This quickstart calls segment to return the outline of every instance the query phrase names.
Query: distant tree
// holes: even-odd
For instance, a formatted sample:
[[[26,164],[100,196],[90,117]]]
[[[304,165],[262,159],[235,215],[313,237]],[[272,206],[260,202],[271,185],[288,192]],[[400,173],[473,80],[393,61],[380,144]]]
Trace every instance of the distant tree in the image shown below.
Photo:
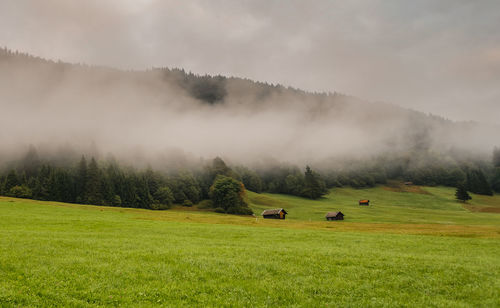
[[[40,161],[36,148],[32,145],[31,144],[27,153],[22,162],[23,171],[25,172],[27,177],[31,177],[35,176],[40,166]]]
[[[215,157],[217,158],[213,159],[211,168],[210,172],[211,172],[214,179],[219,175],[222,175],[230,177],[234,177],[234,174],[231,168],[229,168],[226,164],[220,157]]]
[[[304,176],[304,186],[302,190],[302,196],[312,199],[317,199],[327,193],[326,185],[322,179],[308,166],[306,166],[306,170]]]
[[[286,177],[285,180],[286,193],[289,194],[298,196],[302,195],[305,184],[304,176],[303,176],[299,173],[297,174],[291,174]]]
[[[243,183],[244,184],[246,189],[255,192],[259,193],[262,192],[263,186],[262,180],[261,179],[259,175],[254,171],[242,166],[238,166],[235,170],[239,176],[239,178]]]
[[[244,185],[240,182],[230,177],[219,175],[214,182],[210,189],[210,196],[212,201],[215,208],[222,208],[226,213],[235,214],[251,214],[252,212],[248,206],[245,199],[245,190]]]
[[[493,163],[494,167],[500,167],[500,148],[496,147],[495,148],[493,152]]]
[[[4,190],[8,192],[12,188],[21,184],[18,178],[18,177],[17,173],[15,169],[11,169],[7,175],[6,180],[4,186]]]
[[[495,192],[500,193],[500,167],[496,167],[498,168],[495,168],[492,178],[492,188]]]
[[[141,176],[135,176],[135,182],[136,198],[135,207],[142,208],[151,208],[151,204],[152,205],[154,200],[150,193],[149,188],[147,184],[147,180],[143,177]]]
[[[472,199],[470,195],[468,193],[463,183],[461,183],[457,185],[457,189],[455,195],[457,200],[464,202],[465,202]]]
[[[30,198],[32,197],[32,193],[30,189],[26,186],[24,185],[18,186],[20,185],[16,185],[9,190],[8,195],[9,196],[19,198]]]
[[[479,169],[470,170],[470,168],[467,172],[466,181],[466,190],[477,194],[486,195],[493,195],[493,192],[483,172]]]
[[[88,166],[85,187],[85,199],[86,203],[98,205],[103,205],[103,198],[101,188],[102,190],[102,184],[100,171],[98,166],[96,160],[92,157],[90,162]]]
[[[86,185],[88,180],[87,177],[87,164],[86,160],[84,156],[82,156],[77,168],[76,185],[76,192],[77,196],[76,201],[79,203],[85,203],[87,198],[86,197]]]
[[[160,175],[156,172],[153,171],[151,167],[148,167],[148,168],[144,174],[144,176],[151,194],[154,195],[158,189],[159,189],[161,184]]]
[[[166,186],[162,187],[161,187],[155,192],[154,196],[155,202],[166,205],[171,205],[174,200],[174,197],[172,192],[170,188]]]
[[[119,195],[115,195],[113,198],[112,204],[110,205],[115,206],[120,206],[122,205],[122,201],[120,196]]]

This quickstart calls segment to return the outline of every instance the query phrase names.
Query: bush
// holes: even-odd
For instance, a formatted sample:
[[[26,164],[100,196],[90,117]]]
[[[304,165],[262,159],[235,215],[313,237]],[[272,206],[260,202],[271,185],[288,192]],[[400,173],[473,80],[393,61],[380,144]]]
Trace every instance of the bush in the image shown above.
[[[215,210],[216,213],[225,213],[225,210],[223,208],[219,207],[218,206]]]
[[[10,189],[7,195],[12,197],[21,198],[31,198],[32,196],[32,191],[27,187],[23,185],[19,186],[18,184]]]
[[[113,200],[112,205],[115,206],[120,206],[122,203],[121,197],[119,195],[115,195],[113,198]]]
[[[154,204],[151,204],[150,208],[153,210],[166,210],[170,208],[170,206],[165,204],[156,203],[152,203]]]
[[[187,207],[191,207],[193,206],[193,202],[192,202],[189,200],[185,200],[182,205]]]
[[[164,186],[160,188],[156,191],[154,195],[155,203],[157,203],[169,206],[171,205],[174,199],[174,195],[169,187]]]
[[[213,184],[210,188],[209,194],[215,206],[222,208],[226,213],[237,214],[247,213],[252,210],[250,210],[246,201],[245,200],[245,190],[244,185],[240,182],[230,177],[219,175],[215,180]]]
[[[213,208],[214,206],[213,202],[211,200],[207,199],[208,200],[204,200],[200,202],[199,201],[198,208],[202,209],[206,209]]]

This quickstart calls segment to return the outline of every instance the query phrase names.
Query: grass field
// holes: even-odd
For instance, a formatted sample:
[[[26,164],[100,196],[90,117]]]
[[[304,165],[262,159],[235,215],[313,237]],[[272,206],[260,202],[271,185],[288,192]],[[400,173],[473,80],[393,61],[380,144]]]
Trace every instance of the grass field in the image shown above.
[[[0,197],[0,306],[190,306],[269,306],[304,307],[333,306],[362,307],[403,306],[440,307],[500,307],[500,214],[494,213],[500,206],[500,197],[474,196],[467,209],[453,200],[453,190],[446,188],[418,188],[380,187],[366,190],[336,189],[318,202],[289,196],[248,193],[254,212],[271,207],[285,207],[290,213],[285,222],[182,209],[157,211],[77,205]],[[324,212],[338,209],[346,214],[346,221],[324,222]],[[356,202],[361,198],[371,199],[373,206],[360,208]]]

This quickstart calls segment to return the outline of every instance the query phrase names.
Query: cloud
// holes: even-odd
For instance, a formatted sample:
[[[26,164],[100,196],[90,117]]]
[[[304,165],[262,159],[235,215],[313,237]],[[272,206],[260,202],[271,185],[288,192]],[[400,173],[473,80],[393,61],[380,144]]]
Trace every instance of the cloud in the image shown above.
[[[372,100],[382,100],[455,119],[500,123],[500,92],[497,87],[500,82],[499,47],[500,5],[498,1],[333,1],[237,1],[221,0],[209,1],[140,1],[98,0],[82,1],[50,0],[45,1],[25,0],[3,0],[0,4],[0,44],[48,58],[107,65],[123,68],[145,68],[155,66],[181,67],[200,73],[233,75],[288,85],[315,91],[339,91]]]

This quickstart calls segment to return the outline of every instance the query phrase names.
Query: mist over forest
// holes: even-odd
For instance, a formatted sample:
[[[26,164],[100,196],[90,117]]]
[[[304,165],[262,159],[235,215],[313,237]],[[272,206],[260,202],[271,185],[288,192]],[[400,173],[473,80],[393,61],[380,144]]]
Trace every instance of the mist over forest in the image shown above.
[[[147,208],[164,197],[154,198],[163,186],[173,193],[165,203],[197,202],[209,198],[211,188],[219,174],[242,182],[248,190],[282,193],[317,198],[326,193],[327,188],[338,186],[369,187],[395,179],[414,182],[418,184],[455,186],[465,181],[470,191],[488,194],[500,188],[500,178],[492,155],[496,145],[500,145],[499,128],[475,122],[458,122],[381,102],[370,102],[340,93],[312,93],[293,88],[234,77],[197,75],[178,69],[161,68],[139,71],[132,71],[47,60],[2,48],[0,52],[0,102],[4,115],[0,132],[0,161],[3,172],[3,191],[8,192],[15,187],[20,195],[40,194],[37,198],[98,204],[113,204],[115,196],[128,200],[125,205]],[[142,192],[130,192],[128,197],[113,179],[122,165],[128,167],[128,187],[144,187]],[[93,193],[77,189],[81,179],[91,165],[95,175]],[[57,190],[69,192],[65,197],[41,192]],[[57,169],[62,168],[60,179],[56,180]],[[57,181],[69,186],[55,188]],[[53,188],[42,187],[45,180]],[[247,209],[229,211],[246,213]],[[104,189],[105,178],[110,181]]]
[[[497,128],[473,122],[453,122],[441,117],[426,114],[383,103],[374,103],[337,93],[309,93],[297,89],[223,76],[199,76],[177,69],[160,68],[144,71],[124,71],[102,67],[92,67],[45,60],[3,49],[0,53],[0,79],[2,108],[8,115],[3,119],[0,140],[4,159],[27,150],[29,145],[35,145],[43,154],[52,155],[56,151],[72,150],[78,152],[96,151],[104,156],[111,152],[115,157],[132,162],[144,161],[150,163],[165,156],[196,160],[221,156],[235,162],[249,164],[268,160],[304,164],[318,164],[340,158],[370,158],[380,155],[420,151],[430,151],[446,154],[461,152],[479,157],[488,155],[500,141]]]

